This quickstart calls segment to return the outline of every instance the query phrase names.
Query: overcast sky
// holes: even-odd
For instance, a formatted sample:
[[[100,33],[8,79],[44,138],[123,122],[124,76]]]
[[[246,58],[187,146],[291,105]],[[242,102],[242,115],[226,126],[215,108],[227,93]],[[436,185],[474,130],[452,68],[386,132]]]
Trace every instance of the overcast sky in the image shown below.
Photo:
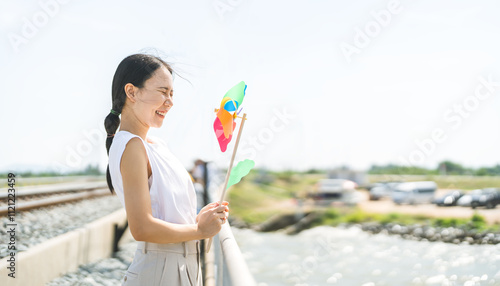
[[[242,79],[248,84],[247,95],[242,106],[247,118],[236,160],[254,159],[257,167],[275,169],[293,169],[326,168],[346,165],[358,169],[366,169],[372,164],[396,163],[435,167],[438,161],[449,159],[470,167],[491,166],[500,162],[497,149],[500,144],[500,3],[496,1],[267,1],[245,0],[155,1],[14,1],[0,0],[0,71],[2,106],[0,117],[2,128],[0,171],[50,168],[63,171],[81,169],[89,163],[100,165],[104,171],[107,163],[103,122],[111,107],[111,80],[118,64],[125,56],[142,51],[157,53],[173,64],[174,69],[188,81],[176,76],[174,106],[165,119],[162,129],[150,129],[149,134],[163,139],[188,169],[196,157],[212,161],[223,167],[228,165],[235,139],[225,153],[221,153],[212,127],[216,109],[226,91]]]

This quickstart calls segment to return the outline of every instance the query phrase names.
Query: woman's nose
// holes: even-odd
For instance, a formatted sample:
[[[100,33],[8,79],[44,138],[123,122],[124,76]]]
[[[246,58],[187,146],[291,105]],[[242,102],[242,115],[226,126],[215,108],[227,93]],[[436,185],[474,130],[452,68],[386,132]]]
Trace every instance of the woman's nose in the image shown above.
[[[173,106],[173,100],[171,98],[167,98],[164,103],[164,105],[169,106]]]

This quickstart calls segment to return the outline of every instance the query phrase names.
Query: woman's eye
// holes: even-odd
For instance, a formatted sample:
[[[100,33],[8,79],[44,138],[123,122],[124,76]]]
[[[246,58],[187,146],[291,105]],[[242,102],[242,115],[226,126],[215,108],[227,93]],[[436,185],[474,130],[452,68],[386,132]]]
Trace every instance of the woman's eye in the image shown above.
[[[171,98],[172,97],[173,97],[174,94],[172,93],[174,92],[168,93],[165,91],[160,91],[160,92],[163,96],[168,97],[170,93]]]

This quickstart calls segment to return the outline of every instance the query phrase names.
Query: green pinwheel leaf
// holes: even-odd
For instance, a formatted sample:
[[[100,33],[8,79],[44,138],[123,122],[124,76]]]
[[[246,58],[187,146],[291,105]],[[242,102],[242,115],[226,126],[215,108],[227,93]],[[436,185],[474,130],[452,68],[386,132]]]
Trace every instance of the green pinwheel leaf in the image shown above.
[[[226,189],[235,184],[236,184],[241,181],[242,178],[248,174],[253,167],[254,167],[255,163],[254,161],[249,159],[245,159],[244,161],[240,161],[231,171],[231,172]]]

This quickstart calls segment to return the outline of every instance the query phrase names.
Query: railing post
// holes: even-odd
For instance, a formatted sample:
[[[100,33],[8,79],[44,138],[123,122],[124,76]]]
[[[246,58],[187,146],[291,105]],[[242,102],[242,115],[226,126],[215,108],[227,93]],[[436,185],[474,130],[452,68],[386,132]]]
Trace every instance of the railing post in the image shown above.
[[[128,226],[128,220],[126,220],[125,225],[122,227],[121,228],[118,224],[114,224],[114,231],[113,248],[113,256],[114,258],[116,251],[117,253],[119,249],[118,245],[120,240]]]

